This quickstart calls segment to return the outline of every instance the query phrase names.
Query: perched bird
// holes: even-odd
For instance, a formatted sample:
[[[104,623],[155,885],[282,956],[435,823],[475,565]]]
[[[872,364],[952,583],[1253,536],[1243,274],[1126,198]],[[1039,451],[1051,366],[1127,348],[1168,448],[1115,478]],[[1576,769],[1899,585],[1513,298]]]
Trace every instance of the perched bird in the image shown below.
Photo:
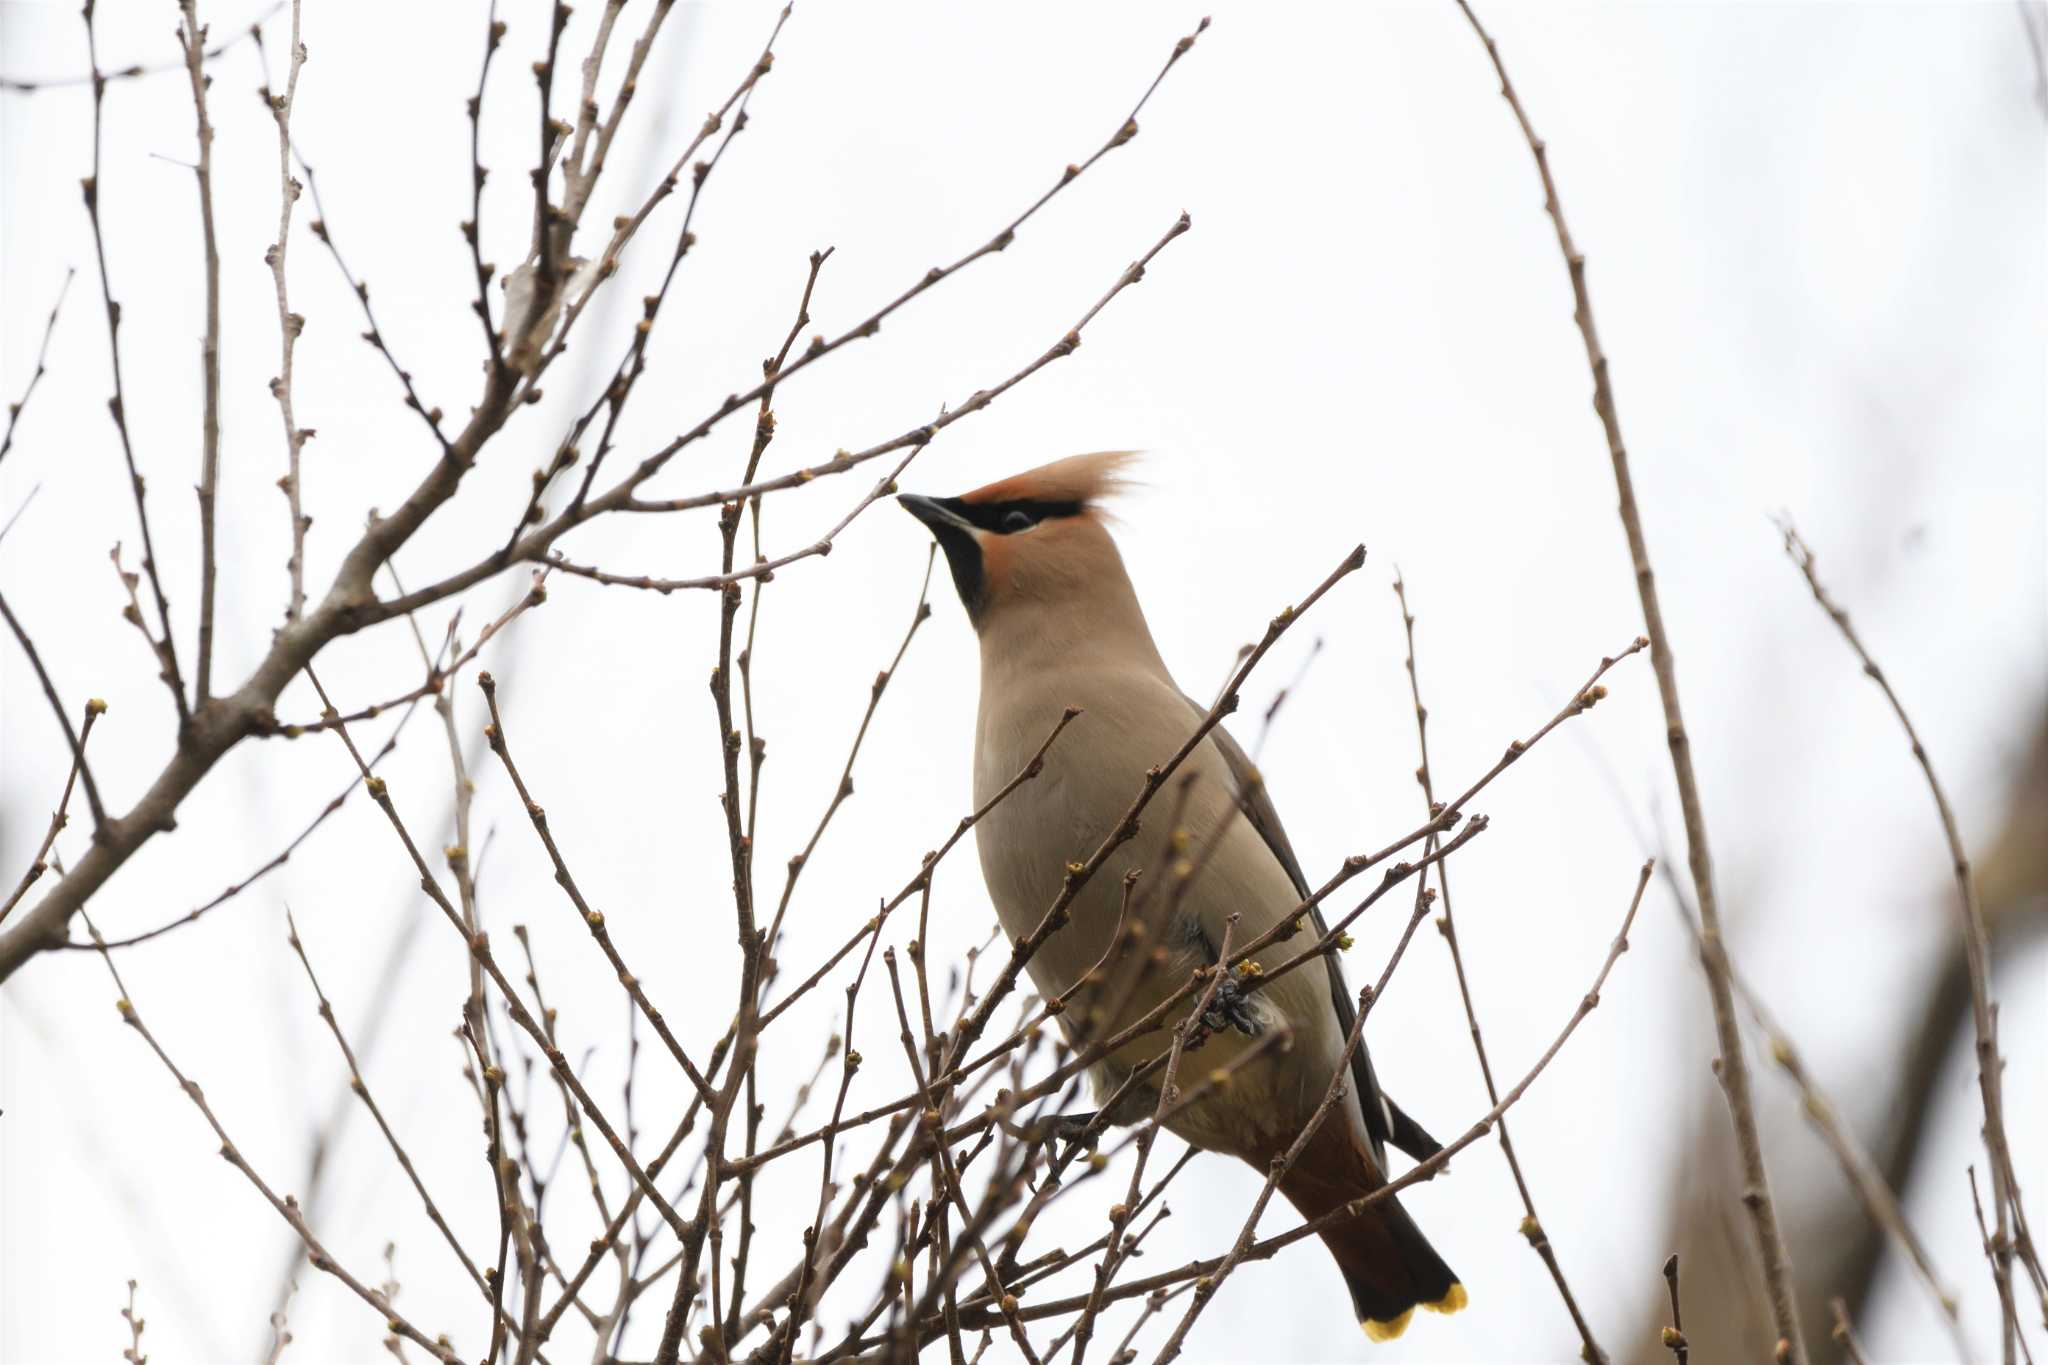
[[[1003,927],[1013,939],[1033,931],[1060,893],[1069,862],[1090,856],[1126,811],[1149,767],[1165,762],[1185,743],[1207,710],[1180,691],[1160,655],[1098,503],[1117,488],[1127,452],[1069,457],[950,499],[903,494],[898,501],[935,534],[980,643],[980,699],[974,762],[975,801],[983,804],[1027,765],[1067,706],[1084,708],[1075,730],[1048,753],[1042,774],[997,805],[976,829],[983,874]],[[1058,1016],[1072,1043],[1108,1037],[1187,983],[1191,971],[1216,963],[1229,917],[1240,945],[1292,915],[1310,891],[1272,804],[1242,748],[1219,726],[1188,757],[1172,791],[1160,793],[1140,834],[1117,851],[1071,906],[1071,921],[1041,946],[1028,967],[1040,993],[1053,998],[1095,973],[1093,1009],[1070,1006]],[[1228,978],[1204,1022],[1212,1029],[1198,1075],[1234,1066],[1228,1085],[1211,1087],[1167,1117],[1166,1127],[1198,1148],[1236,1155],[1263,1172],[1286,1151],[1326,1094],[1354,1019],[1354,1002],[1334,954],[1247,992]],[[1347,1284],[1359,1322],[1375,1341],[1400,1335],[1417,1306],[1450,1313],[1466,1305],[1466,1291],[1399,1204],[1389,1198],[1321,1233]],[[1318,1217],[1387,1183],[1387,1144],[1421,1160],[1440,1147],[1381,1093],[1363,1046],[1353,1053],[1347,1099],[1318,1130],[1278,1187],[1305,1217]],[[1100,1098],[1171,1046],[1172,1030],[1160,1027],[1105,1058],[1090,1075]],[[1153,915],[1137,952],[1130,951],[1122,875],[1134,869]],[[1158,1102],[1157,1071],[1109,1116],[1120,1124],[1150,1118]],[[1310,938],[1268,950],[1289,958]]]

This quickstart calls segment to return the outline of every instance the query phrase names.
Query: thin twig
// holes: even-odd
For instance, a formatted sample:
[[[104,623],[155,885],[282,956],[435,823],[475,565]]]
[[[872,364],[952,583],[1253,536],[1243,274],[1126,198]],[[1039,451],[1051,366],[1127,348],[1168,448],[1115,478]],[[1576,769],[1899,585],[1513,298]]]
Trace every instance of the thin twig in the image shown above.
[[[1230,1248],[1212,1271],[1197,1280],[1189,1306],[1154,1358],[1154,1365],[1167,1365],[1181,1353],[1189,1330],[1253,1246],[1257,1226],[1278,1187],[1339,1102],[1349,1094],[1350,1063],[1361,1044],[1364,1025],[1377,992],[1361,990],[1353,1020],[1321,1100],[1282,1154],[1270,1163],[1264,1183]]]
[[[1974,1047],[1984,1122],[1982,1133],[1991,1164],[1995,1235],[2008,1271],[2015,1254],[2029,1272],[2042,1301],[2044,1326],[2048,1326],[2048,1281],[2032,1241],[2008,1140],[2002,1089],[2004,1065],[1996,1037],[1997,1006],[1992,1000],[1988,922],[1978,896],[1974,873],[1953,810],[1928,753],[1889,678],[1866,649],[1845,610],[1835,602],[1817,576],[1814,555],[1788,518],[1778,523],[1787,554],[1803,576],[1817,602],[1859,660],[1865,673],[1878,687],[1903,730],[1934,802],[1958,891],[1958,908],[1971,994]]]
[[[1676,1365],[1688,1365],[1690,1345],[1683,1332],[1680,1290],[1679,1259],[1677,1253],[1672,1253],[1665,1262],[1662,1273],[1667,1285],[1672,1321],[1660,1334],[1662,1344],[1673,1353]]]
[[[1833,1102],[1808,1070],[1796,1046],[1743,974],[1731,966],[1731,983],[1736,994],[1764,1036],[1773,1062],[1800,1093],[1802,1115],[1828,1148],[1869,1219],[1895,1244],[1945,1319],[1960,1360],[1968,1361],[1971,1355],[1959,1321],[1957,1299],[1933,1265],[1930,1256],[1876,1162],[1840,1117]],[[1659,865],[1676,909],[1697,950],[1701,943],[1700,927],[1668,861]]]
[[[92,69],[93,145],[92,172],[82,183],[106,316],[114,393],[108,407],[119,436],[144,549],[143,566],[150,582],[161,633],[153,638],[137,616],[137,623],[159,659],[162,680],[171,692],[181,730],[190,718],[168,612],[168,601],[159,576],[143,481],[136,458],[127,417],[119,335],[121,308],[113,296],[100,213],[102,182],[103,106],[107,80],[98,63],[96,15],[97,0],[86,0],[82,12],[87,32],[89,60]]]
[[[45,835],[29,867],[14,891],[0,906],[0,922],[4,920],[33,885],[48,869],[48,860],[58,835],[68,822],[68,804],[81,771],[85,746],[95,722],[107,709],[107,703],[94,697],[86,705],[69,773]]]
[[[200,206],[206,331],[201,344],[203,400],[201,430],[201,466],[197,494],[200,514],[201,586],[194,705],[203,708],[211,697],[217,572],[216,545],[216,509],[220,456],[220,262],[215,229],[211,155],[214,135],[206,99],[211,80],[204,70],[206,28],[199,24],[196,0],[180,0],[181,23],[179,29],[196,117],[197,156],[194,168]]]
[[[783,889],[767,933],[767,946],[772,957],[781,938],[783,924],[799,878],[809,864],[835,814],[854,793],[853,769],[882,699],[905,658],[910,645],[922,624],[930,618],[929,590],[936,551],[935,543],[928,555],[913,618],[888,665],[877,673],[869,689],[868,701],[832,795],[803,848],[789,859]],[[774,965],[771,960],[767,980],[774,976]],[[924,888],[928,893],[931,878],[925,877]],[[758,789],[758,762],[754,790]]]
[[[267,83],[261,94],[276,123],[280,210],[276,239],[264,255],[273,278],[280,329],[280,370],[270,385],[282,417],[289,471],[284,486],[291,522],[290,592],[286,623],[295,623],[304,615],[306,598],[304,579],[305,534],[312,521],[304,512],[301,471],[304,444],[314,433],[296,423],[293,398],[293,368],[295,345],[306,319],[291,310],[287,282],[287,257],[292,213],[303,187],[292,174],[290,127],[299,74],[308,54],[301,40],[301,0],[291,0],[291,32],[284,91],[278,95]]]
[[[988,1291],[1008,1325],[1015,1345],[1030,1365],[1043,1365],[1016,1313],[1018,1300],[1003,1283],[997,1261],[990,1253],[977,1227],[980,1221],[968,1206],[950,1145],[942,1141],[930,1145],[937,1192],[949,1201],[962,1219],[961,1241],[971,1248],[976,1262],[984,1273]],[[928,1102],[926,1127],[937,1127],[938,1101],[930,1086],[911,1030],[893,949],[884,950],[883,958],[889,974],[899,1026],[899,1036],[915,1080]]]
[[[1526,1212],[1519,1230],[1544,1264],[1582,1341],[1582,1358],[1591,1365],[1605,1365],[1607,1357],[1597,1341],[1565,1277],[1549,1235],[1540,1220],[1504,1117],[1499,1132],[1501,1148]],[[1442,915],[1437,924],[1447,944],[1474,1048],[1489,1101],[1497,1104],[1499,1095],[1477,1015],[1455,925],[1447,862],[1437,866],[1437,881],[1442,893]],[[1416,774],[1428,810],[1434,813],[1436,804],[1429,758],[1427,730],[1428,716],[1420,691],[1415,648],[1415,617],[1406,598],[1405,581],[1397,569],[1393,587],[1401,612],[1406,648],[1405,669],[1408,677],[1418,736],[1419,762]],[[1581,695],[1591,697],[1594,689],[1589,687]]]
[[[1125,1235],[1136,1208],[1145,1170],[1158,1132],[1169,1107],[1180,1100],[1176,1076],[1188,1043],[1203,1026],[1202,1021],[1230,971],[1218,966],[1207,971],[1207,984],[1173,1037],[1152,1118],[1136,1140],[1137,1154],[1123,1200],[1109,1208],[1111,1227],[1104,1253],[1095,1270],[1093,1292],[1088,1304],[1074,1324],[1072,1365],[1082,1365],[1095,1322],[1103,1306],[1102,1296],[1136,1244]],[[1231,941],[1240,916],[1233,912],[1225,920],[1217,951],[1218,963],[1229,961]],[[1340,1072],[1347,1068],[1356,1044],[1348,1046],[1335,1068]],[[1250,1221],[1254,1226],[1271,1190],[1261,1195]],[[1312,1118],[1307,1132],[1320,1123],[1320,1116]]]
[[[637,1008],[647,1018],[701,1097],[708,1102],[713,1095],[709,1084],[671,1031],[664,1015],[647,997],[636,975],[629,970],[611,939],[603,915],[588,904],[567,865],[557,843],[544,808],[534,800],[511,755],[498,700],[496,680],[487,672],[480,674],[477,683],[486,700],[491,720],[484,737],[504,766],[522,804],[554,867],[556,880],[577,910]]]
[[[1298,605],[1289,605],[1272,619],[1260,641],[1245,658],[1214,705],[1199,720],[1190,735],[1167,761],[1147,770],[1139,790],[1128,808],[1085,861],[1068,865],[1058,894],[1033,929],[1015,941],[1009,961],[972,1015],[965,1020],[948,1045],[946,1070],[957,1068],[986,1027],[994,1011],[1044,942],[1068,923],[1072,903],[1118,848],[1136,836],[1140,818],[1156,794],[1226,715],[1235,710],[1244,681],[1282,635],[1338,583],[1364,565],[1365,547],[1359,544]],[[1274,941],[1291,923],[1283,920],[1246,950],[1245,957],[1263,942]]]
[[[937,865],[966,834],[1021,785],[1035,779],[1043,772],[1045,756],[1070,723],[1083,713],[1078,707],[1067,707],[1025,766],[978,808],[960,820],[938,849],[924,857],[920,870],[894,896],[882,903],[873,922],[864,926],[809,977],[762,1014],[761,1025],[763,1029],[811,989],[884,920],[895,909],[925,886]],[[781,1148],[763,1156],[762,1160],[788,1149],[788,1143]]]
[[[308,225],[314,236],[326,246],[336,266],[360,302],[367,326],[362,338],[381,355],[399,380],[404,391],[406,406],[421,416],[445,454],[449,448],[449,439],[440,426],[442,412],[439,407],[428,407],[419,396],[413,384],[411,372],[402,366],[386,341],[371,304],[369,283],[351,272],[336,241],[319,190],[315,170],[294,145],[293,153],[305,178],[304,183],[311,197],[315,216]]]
[[[76,267],[67,267],[64,280],[48,315],[32,374],[20,397],[8,406],[8,419],[4,435],[0,437],[0,461],[4,459],[14,442],[15,430],[21,415],[44,375],[51,338],[62,307],[76,273]]]
[[[482,258],[480,233],[482,196],[488,171],[481,162],[481,121],[484,96],[493,59],[508,29],[497,17],[497,0],[491,0],[486,23],[486,41],[475,94],[469,98],[466,105],[470,126],[470,216],[460,227],[469,247],[476,281],[476,296],[471,306],[479,318],[486,342],[487,368],[494,384],[505,383],[502,340],[493,322],[489,300],[488,283],[496,268]]]
[[[2001,1310],[2002,1359],[2005,1365],[2016,1365],[2016,1350],[2025,1348],[2024,1338],[2018,1327],[2017,1309],[2010,1271],[2010,1252],[1994,1236],[1986,1221],[1974,1163],[1967,1168],[1974,1214],[1980,1234],[1982,1251],[1993,1279]]]
[[[1249,754],[1255,765],[1261,756],[1279,713],[1288,701],[1298,693],[1312,667],[1323,652],[1324,639],[1318,635],[1312,642],[1291,680],[1277,691],[1262,714],[1260,728]]]
[[[38,78],[0,76],[0,91],[31,95],[44,90],[88,85],[96,82],[109,83],[171,72],[186,67],[183,55],[176,59],[150,63],[137,63],[118,70],[94,71],[84,74]],[[204,53],[205,60],[212,61],[260,31],[260,27],[283,8],[286,0],[274,1],[245,25]]]
[[[416,593],[381,601],[374,592],[374,577],[456,496],[485,446],[504,428],[527,389],[503,364],[492,363],[463,427],[445,453],[398,505],[372,519],[360,538],[343,555],[331,582],[294,628],[277,632],[245,680],[195,723],[182,726],[178,746],[125,816],[104,826],[107,838],[94,844],[37,903],[14,916],[0,938],[0,980],[45,951],[63,946],[70,918],[142,847],[173,824],[180,805],[242,739],[275,731],[272,709],[281,693],[334,641],[447,597],[501,572],[511,561],[495,554]],[[708,434],[728,416],[760,398],[761,385],[733,398],[590,503],[567,511],[524,536],[514,557],[540,558],[569,530],[607,512],[628,510],[647,479],[667,465],[677,449]],[[874,332],[880,313],[836,341],[806,349],[777,376],[778,383],[837,347]],[[102,285],[112,327],[118,323],[102,254]],[[113,413],[125,437],[127,430],[118,391]],[[921,428],[895,443],[895,449],[916,445]],[[97,214],[96,178],[88,184],[89,208]],[[176,688],[181,724],[188,710],[182,686]],[[129,458],[132,492],[141,493],[135,462]],[[175,679],[174,659],[164,652],[166,681]],[[1130,138],[1128,125],[1110,140],[1114,146]],[[493,23],[490,45],[496,47],[504,32]],[[477,259],[479,283],[488,278],[487,263]],[[167,624],[167,606],[159,602],[158,621]],[[474,194],[481,196],[481,173],[474,178]],[[923,293],[929,283],[901,297]]]
[[[1249,960],[1260,950],[1297,932],[1295,925],[1337,889],[1432,834],[1442,834],[1462,821],[1464,808],[1504,772],[1565,721],[1594,704],[1591,694],[1607,671],[1648,645],[1640,636],[1618,655],[1606,657],[1565,706],[1527,739],[1512,740],[1494,764],[1428,822],[1377,851],[1347,856],[1338,872],[1272,928],[1232,955],[1238,962]],[[1449,854],[1487,827],[1485,816],[1474,816],[1464,831],[1446,845],[1415,863],[1401,862],[1387,869],[1379,885],[1308,950],[1246,984],[1253,991],[1283,972],[1345,946],[1345,928],[1402,881]],[[1041,1081],[1012,1098],[1020,1104],[1041,1097],[1097,1061],[1152,1030],[1200,984],[1192,980],[1111,1037],[1090,1044]],[[1064,1007],[1064,999],[1041,1006],[1024,1027],[972,1060],[953,1062],[949,1081],[971,1075],[1024,1045],[1035,1035],[1034,1028]],[[857,1127],[911,1107],[920,1100],[913,1094],[857,1115],[844,1126]],[[836,1129],[813,1131],[779,1144],[760,1154],[763,1162],[832,1136]],[[957,1141],[995,1122],[993,1113],[948,1130],[948,1141]],[[867,925],[800,989],[808,990],[870,930]],[[1242,663],[1210,714],[1219,715],[1243,681]],[[1135,1077],[1163,1064],[1163,1054],[1134,1073]],[[975,1002],[981,1011],[994,1009],[986,998]],[[771,1017],[787,1005],[787,1000],[770,1012]],[[1164,770],[1154,770],[1164,782]]]
[[[1054,361],[1072,354],[1080,346],[1082,332],[1120,292],[1142,279],[1151,261],[1192,224],[1185,212],[1176,221],[1057,342],[1003,381],[978,391],[933,419],[858,452],[838,452],[828,461],[740,487],[662,500],[643,499],[636,491],[680,446],[679,442],[652,457],[605,494],[585,502],[579,499],[554,518],[517,538],[495,556],[428,587],[397,599],[377,603],[370,613],[378,617],[418,608],[469,586],[511,563],[540,559],[568,573],[605,584],[666,593],[679,590],[725,589],[746,580],[762,578],[801,560],[830,554],[840,533],[878,500],[896,491],[896,478],[942,430],[980,411]],[[684,580],[620,575],[569,561],[551,546],[574,525],[611,511],[658,513],[728,505],[839,474],[896,451],[908,452],[820,537],[793,551],[739,570],[727,565],[714,574]],[[772,390],[782,373],[722,403],[720,411],[678,442],[704,435],[719,418]],[[814,348],[788,366],[789,375],[821,351]]]
[[[265,734],[291,739],[366,719],[373,719],[400,705],[410,705],[428,697],[440,698],[448,684],[479,656],[483,647],[526,611],[542,605],[547,601],[546,581],[550,570],[542,569],[533,574],[529,588],[481,631],[473,642],[446,664],[434,659],[426,660],[426,673],[422,682],[412,689],[381,702],[373,703],[338,717],[323,717],[312,722],[272,724]],[[453,632],[455,622],[451,622],[451,644]]]
[[[741,676],[749,768],[747,834],[751,840],[757,831],[762,772],[767,746],[756,725],[752,666],[756,648],[762,596],[768,580],[758,577],[753,583],[746,639],[735,661]],[[795,317],[779,351],[763,361],[764,376],[778,375],[799,335],[811,322],[810,306],[822,268],[836,248],[829,247],[810,253],[808,270]],[[742,482],[752,482],[777,429],[773,389],[762,392],[756,417],[756,430]],[[754,562],[765,560],[762,537],[762,498],[757,496],[747,500]],[[781,923],[789,894],[788,883],[768,936],[768,976],[772,978]],[[871,697],[870,711],[879,700]]]
[[[334,726],[357,768],[366,778],[366,788],[393,828],[420,877],[421,888],[449,922],[464,937],[470,956],[478,962],[502,997],[515,1023],[535,1041],[552,1069],[572,1091],[585,1115],[595,1124],[625,1168],[667,1222],[680,1236],[684,1220],[654,1186],[645,1169],[637,1162],[567,1062],[563,1051],[547,1040],[544,1030],[528,1011],[500,967],[484,933],[468,934],[460,913],[441,888],[396,809],[385,779],[368,776],[367,766],[344,724]],[[307,675],[327,710],[338,716],[317,677],[308,668]]]
[[[611,243],[567,307],[566,317],[551,348],[534,363],[543,368],[566,348],[568,336],[599,288],[616,272],[621,252],[656,205],[674,191],[683,168],[708,138],[723,128],[728,129],[711,156],[691,166],[691,188],[666,270],[654,292],[643,297],[641,318],[610,380],[578,417],[558,447],[555,461],[538,473],[527,512],[513,531],[513,541],[524,527],[539,516],[539,499],[554,476],[567,469],[576,457],[576,446],[601,409],[608,413],[596,448],[571,505],[583,502],[611,450],[618,425],[646,367],[647,348],[684,258],[697,241],[692,227],[707,183],[738,135],[748,125],[748,107],[759,81],[773,68],[773,46],[792,11],[787,4],[779,14],[754,68],[718,109],[712,112],[636,215],[616,218]],[[571,172],[566,197],[576,198],[578,178]],[[660,22],[658,11],[649,24]]]
[[[441,1234],[475,1285],[488,1295],[483,1276],[462,1246],[423,1183],[411,1159],[371,1093],[356,1056],[341,1029],[332,1006],[321,988],[296,926],[294,918],[288,906],[285,911],[289,945],[301,962],[318,1002],[317,1013],[332,1034],[348,1069],[348,1087],[366,1108],[419,1198],[429,1219]]]
[[[1830,1298],[1830,1307],[1834,1322],[1832,1333],[1833,1339],[1841,1346],[1850,1365],[1867,1365],[1867,1358],[1850,1322],[1846,1305],[1841,1297]]]
[[[82,737],[72,726],[68,710],[63,704],[31,638],[7,604],[4,592],[0,592],[0,619],[4,619],[30,663],[48,703],[65,734],[74,765],[82,778],[88,803],[94,822],[96,834],[106,827],[107,817],[90,764],[85,757]]]
[[[1629,945],[1627,937],[1653,868],[1647,861],[1641,870],[1625,918],[1592,985],[1558,1035],[1527,1073],[1468,1129],[1433,1156],[1374,1191],[1289,1230],[1254,1243],[1238,1258],[1243,1261],[1266,1260],[1285,1248],[1340,1222],[1351,1221],[1410,1187],[1436,1178],[1456,1155],[1488,1134],[1502,1115],[1514,1106],[1547,1068],[1586,1017],[1598,1006],[1606,978]],[[1103,1296],[1107,1303],[1132,1298],[1213,1273],[1223,1262],[1223,1256],[1192,1262],[1178,1269],[1120,1285]],[[1031,1305],[1019,1315],[1027,1321],[1068,1314],[1084,1308],[1088,1296],[1082,1295]],[[978,1328],[984,1324],[982,1314],[963,1325]]]
[[[1704,947],[1702,959],[1712,1004],[1720,1057],[1719,1075],[1733,1123],[1744,1174],[1743,1204],[1752,1221],[1783,1365],[1806,1365],[1808,1357],[1800,1325],[1792,1268],[1773,1202],[1730,980],[1730,962],[1724,938],[1703,809],[1679,698],[1674,659],[1656,587],[1605,355],[1598,337],[1586,281],[1585,260],[1569,233],[1547,158],[1546,144],[1536,133],[1509,78],[1498,48],[1466,0],[1455,1],[1485,48],[1507,102],[1533,156],[1574,296],[1574,319],[1582,339],[1594,386],[1594,405],[1601,422],[1617,487],[1620,516],[1628,543],[1666,723],[1667,738],[1688,841],[1689,862],[1701,915]]]
[[[131,1279],[127,1282],[128,1294],[127,1305],[121,1311],[121,1316],[128,1326],[130,1333],[130,1346],[123,1351],[123,1359],[133,1365],[146,1365],[147,1359],[141,1352],[141,1343],[146,1321],[136,1313],[136,1303],[137,1281]]]
[[[1550,719],[1525,739],[1512,740],[1495,763],[1449,803],[1434,809],[1428,821],[1398,844],[1369,859],[1349,857],[1340,873],[1304,901],[1289,917],[1247,948],[1245,956],[1270,942],[1292,936],[1308,911],[1322,902],[1335,888],[1385,857],[1418,840],[1426,843],[1424,856],[1416,865],[1397,864],[1370,899],[1376,899],[1397,879],[1448,854],[1486,824],[1486,816],[1476,815],[1452,843],[1430,853],[1434,840],[1454,827],[1471,801],[1496,778],[1560,726],[1594,707],[1607,693],[1600,681],[1615,666],[1644,649],[1648,640],[1639,636],[1617,654],[1603,657],[1590,677]],[[1343,946],[1345,931],[1367,906],[1360,905],[1335,922],[1313,946],[1251,981],[1247,991],[1263,990],[1285,974]]]
[[[142,1037],[186,1096],[199,1111],[220,1142],[220,1155],[245,1176],[305,1245],[310,1264],[340,1281],[353,1293],[380,1313],[393,1331],[425,1349],[444,1365],[464,1365],[458,1353],[441,1338],[430,1338],[404,1318],[381,1291],[365,1285],[336,1261],[315,1235],[293,1195],[277,1196],[241,1153],[205,1099],[199,1085],[180,1070],[144,1022],[110,954],[100,954],[120,995],[116,1004],[123,1021]],[[96,944],[101,937],[89,914],[80,912]]]
[[[270,858],[236,881],[230,883],[212,898],[172,920],[128,937],[106,941],[104,946],[109,949],[127,948],[161,937],[195,922],[240,895],[266,876],[285,864],[328,818],[342,808],[348,798],[366,779],[358,773],[314,815],[313,819],[288,843]],[[417,699],[407,709],[377,752],[369,757],[366,765],[373,773],[380,763],[394,751],[417,705]],[[75,939],[63,945],[73,950],[96,950],[97,944]]]
[[[22,501],[8,517],[4,524],[0,524],[0,543],[4,543],[6,538],[20,520],[41,490],[41,483],[32,486]]]

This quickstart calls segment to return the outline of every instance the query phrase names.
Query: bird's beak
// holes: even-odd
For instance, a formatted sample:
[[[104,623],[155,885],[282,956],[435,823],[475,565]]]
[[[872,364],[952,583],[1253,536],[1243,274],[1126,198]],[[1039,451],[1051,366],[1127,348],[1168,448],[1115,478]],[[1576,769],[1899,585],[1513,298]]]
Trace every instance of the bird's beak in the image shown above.
[[[971,620],[978,621],[986,595],[986,580],[980,537],[973,523],[960,513],[962,505],[957,499],[935,498],[913,494],[899,494],[899,503],[929,529],[938,545],[944,552],[958,592]]]
[[[972,531],[972,525],[948,506],[948,501],[915,494],[900,494],[897,500],[907,511],[936,533],[949,529],[957,531]]]

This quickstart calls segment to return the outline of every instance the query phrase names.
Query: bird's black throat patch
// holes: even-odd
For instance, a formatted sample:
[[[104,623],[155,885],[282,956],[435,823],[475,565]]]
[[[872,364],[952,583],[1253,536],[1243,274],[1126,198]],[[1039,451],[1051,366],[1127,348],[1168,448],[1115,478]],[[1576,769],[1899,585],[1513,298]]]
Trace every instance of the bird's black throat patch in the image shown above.
[[[1078,515],[1085,504],[1071,500],[1027,499],[972,503],[959,498],[929,498],[907,495],[900,499],[908,510],[926,524],[945,553],[957,592],[971,619],[978,622],[987,598],[987,574],[975,531],[996,535],[1025,533],[1047,520]]]

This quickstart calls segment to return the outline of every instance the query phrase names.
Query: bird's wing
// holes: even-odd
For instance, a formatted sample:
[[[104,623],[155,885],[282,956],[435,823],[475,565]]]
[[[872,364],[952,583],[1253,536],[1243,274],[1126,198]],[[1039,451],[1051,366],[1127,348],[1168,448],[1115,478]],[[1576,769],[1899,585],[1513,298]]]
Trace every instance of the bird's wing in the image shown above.
[[[1220,724],[1210,731],[1235,784],[1239,807],[1286,872],[1299,897],[1306,900],[1311,891],[1269,795],[1249,757]],[[1392,1138],[1401,1150],[1417,1155],[1411,1143],[1419,1135],[1421,1146],[1434,1147],[1434,1141],[1404,1113],[1396,1120],[1396,1111],[1380,1091],[1364,1040],[1351,1056],[1353,1086],[1372,1147],[1372,1154],[1382,1173],[1386,1173],[1384,1146]],[[1355,1004],[1335,953],[1323,956],[1340,1038],[1348,1038],[1355,1018]],[[1311,926],[1319,939],[1329,932],[1319,906],[1310,910]],[[1208,709],[1186,698],[1198,716],[1206,716]]]

